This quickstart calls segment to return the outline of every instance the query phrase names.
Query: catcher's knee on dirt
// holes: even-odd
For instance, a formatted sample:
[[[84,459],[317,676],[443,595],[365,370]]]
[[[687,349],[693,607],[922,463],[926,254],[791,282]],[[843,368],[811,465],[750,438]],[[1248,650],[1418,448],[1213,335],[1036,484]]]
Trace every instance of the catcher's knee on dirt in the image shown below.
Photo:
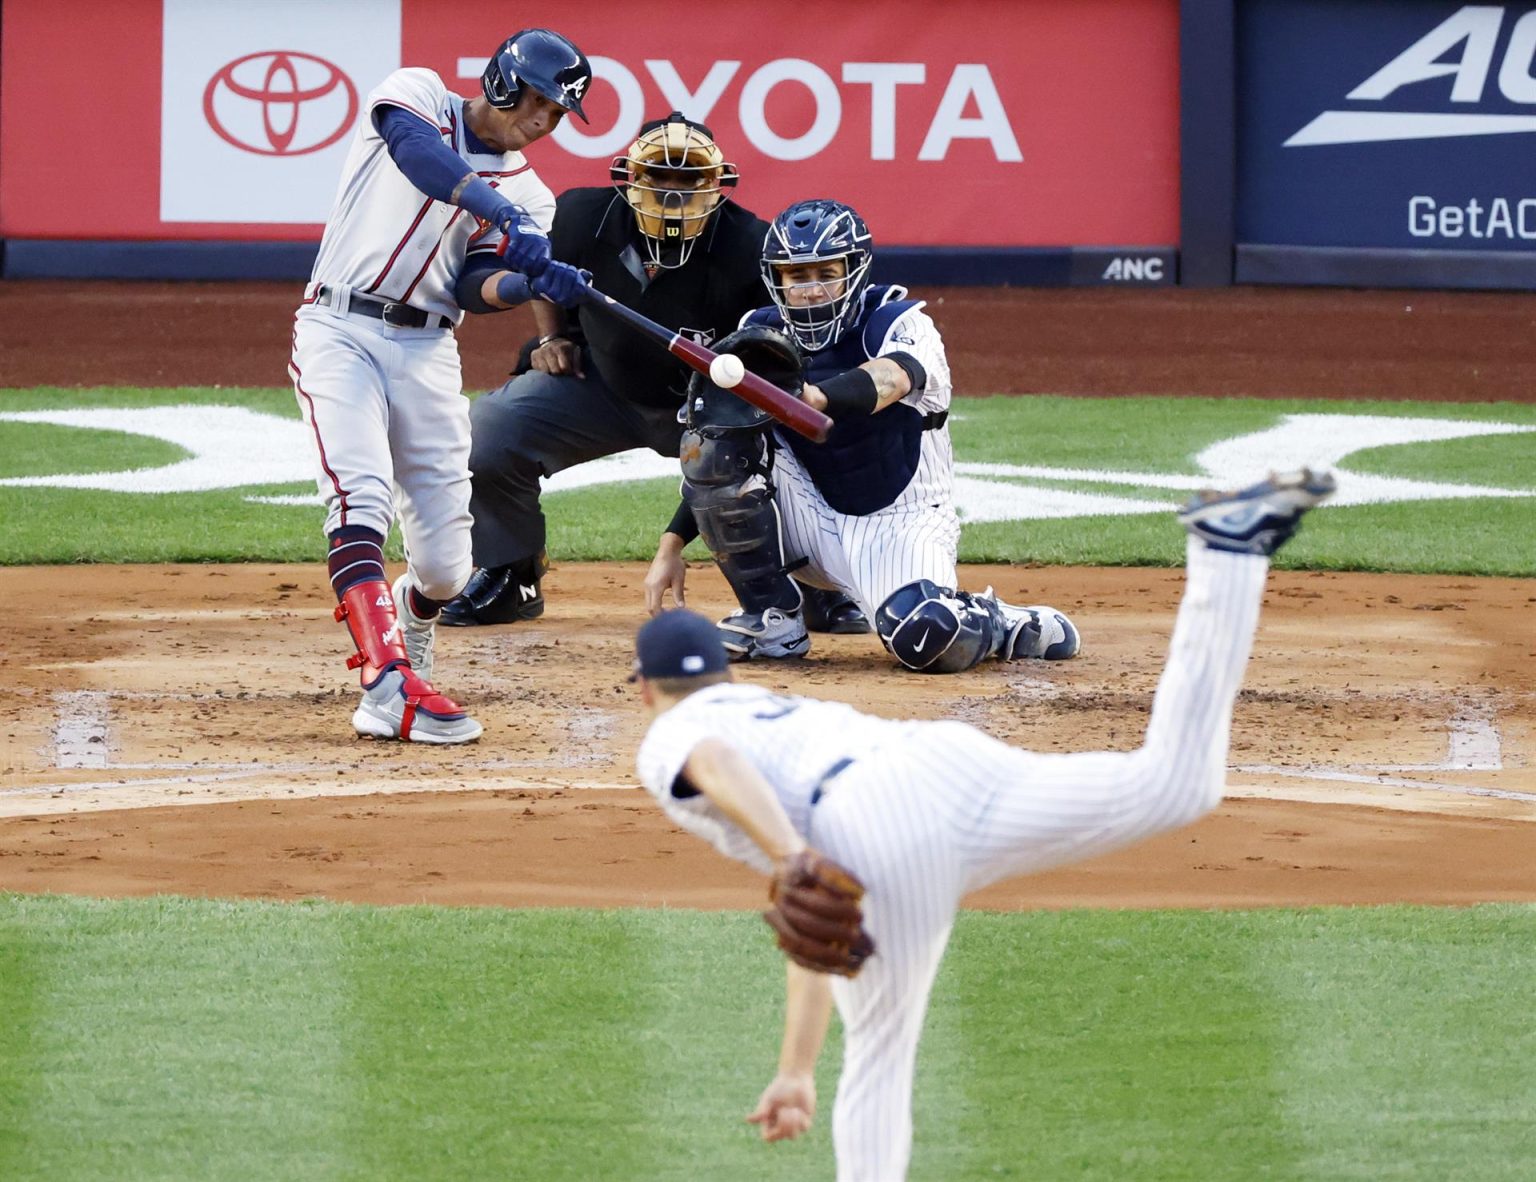
[[[922,579],[905,585],[893,592],[880,606],[876,613],[875,628],[886,648],[907,668],[927,673],[954,673],[969,669],[995,652],[999,638],[998,623],[991,611],[975,597]]]
[[[684,498],[693,512],[700,533],[745,611],[761,612],[772,606],[784,611],[798,611],[801,600],[797,586],[786,572],[778,514],[766,462],[766,441],[761,431],[738,431],[708,436],[691,429],[684,432],[681,450]]]

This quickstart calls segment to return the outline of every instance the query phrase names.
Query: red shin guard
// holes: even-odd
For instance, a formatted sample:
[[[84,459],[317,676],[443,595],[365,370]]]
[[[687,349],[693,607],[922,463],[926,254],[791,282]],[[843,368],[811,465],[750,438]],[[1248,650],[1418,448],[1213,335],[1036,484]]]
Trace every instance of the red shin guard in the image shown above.
[[[348,669],[360,668],[363,689],[371,688],[388,670],[397,669],[404,675],[403,693],[405,702],[399,737],[408,739],[418,710],[443,719],[463,718],[464,709],[418,677],[410,666],[390,587],[383,580],[368,580],[348,587],[334,613],[337,620],[345,623],[359,651],[347,659]]]
[[[352,585],[344,592],[340,603],[335,610],[335,619],[346,624],[359,651],[348,659],[347,668],[362,668],[361,681],[365,688],[374,684],[382,674],[395,667],[409,668],[402,629],[398,621],[390,587],[384,580],[369,580]]]

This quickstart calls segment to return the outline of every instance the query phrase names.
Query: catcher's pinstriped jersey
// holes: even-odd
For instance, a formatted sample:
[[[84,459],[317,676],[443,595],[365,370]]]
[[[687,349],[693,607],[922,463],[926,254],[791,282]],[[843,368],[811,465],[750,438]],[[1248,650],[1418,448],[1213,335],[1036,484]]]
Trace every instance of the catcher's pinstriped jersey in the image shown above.
[[[911,469],[891,465],[887,478],[894,485],[873,504],[849,508],[851,498],[866,496],[870,482],[829,463],[815,476],[797,454],[806,444],[789,432],[776,428],[773,468],[785,555],[807,563],[795,573],[809,583],[847,590],[870,617],[895,589],[919,579],[954,588],[960,524],[954,508],[953,449],[946,421],[952,394],[950,369],[940,333],[920,301],[905,301],[906,288],[892,286],[865,290],[866,308],[854,331],[807,360],[807,380],[813,383],[876,357],[901,352],[918,360],[928,381],[868,423],[893,429],[906,415],[906,430],[918,441]],[[889,304],[900,309],[876,340],[869,341],[865,328]],[[741,322],[785,328],[776,307],[757,310]]]

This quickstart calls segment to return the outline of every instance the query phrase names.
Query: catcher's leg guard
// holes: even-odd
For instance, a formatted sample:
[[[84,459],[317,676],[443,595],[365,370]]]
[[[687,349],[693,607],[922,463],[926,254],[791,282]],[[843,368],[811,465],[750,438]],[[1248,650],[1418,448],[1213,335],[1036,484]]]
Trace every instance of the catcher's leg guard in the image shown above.
[[[345,624],[359,650],[346,661],[349,669],[360,669],[364,697],[353,717],[354,729],[366,736],[436,743],[461,743],[478,738],[483,728],[456,703],[440,693],[412,670],[390,585],[380,579],[368,579],[346,589],[334,617]]]
[[[928,673],[952,673],[967,670],[996,651],[999,641],[1007,635],[998,615],[985,600],[921,579],[898,588],[880,606],[876,614],[876,629],[886,648],[907,668]]]
[[[681,449],[684,497],[693,512],[703,538],[746,613],[761,613],[772,607],[790,614],[798,612],[802,600],[796,583],[786,574],[779,520],[766,461],[766,437],[758,430],[706,436],[690,429],[684,433]]]

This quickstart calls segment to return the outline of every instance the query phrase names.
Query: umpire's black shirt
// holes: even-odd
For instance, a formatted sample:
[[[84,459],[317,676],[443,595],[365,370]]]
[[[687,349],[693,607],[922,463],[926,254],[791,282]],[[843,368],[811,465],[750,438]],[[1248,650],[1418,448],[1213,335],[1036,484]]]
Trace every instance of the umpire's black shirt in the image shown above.
[[[553,258],[592,272],[594,287],[663,326],[706,344],[734,330],[744,314],[769,302],[758,267],[768,224],[736,204],[726,201],[717,210],[683,266],[646,276],[646,253],[630,206],[614,188],[577,188],[560,194],[550,237]],[[691,371],[656,342],[609,318],[580,308],[566,313],[587,344],[589,361],[611,391],[633,402],[655,406],[681,405]]]

